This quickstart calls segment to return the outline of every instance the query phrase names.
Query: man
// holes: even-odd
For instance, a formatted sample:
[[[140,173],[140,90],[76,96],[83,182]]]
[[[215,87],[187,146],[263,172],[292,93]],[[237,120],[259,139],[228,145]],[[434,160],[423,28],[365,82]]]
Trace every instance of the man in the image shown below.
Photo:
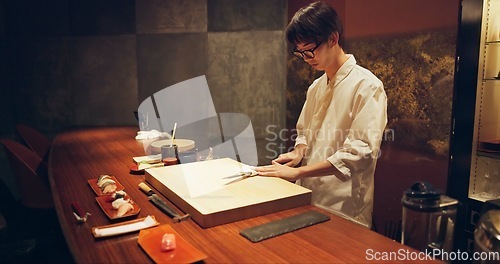
[[[372,223],[374,183],[374,173],[382,136],[387,122],[387,98],[381,81],[369,71],[356,64],[354,56],[344,52],[343,47],[344,38],[342,22],[334,9],[324,2],[316,2],[297,11],[286,29],[287,40],[296,47],[292,52],[315,69],[324,71],[324,74],[313,82],[308,89],[306,100],[297,123],[297,137],[294,150],[280,155],[269,165],[255,168],[259,175],[265,176],[279,177],[296,182],[312,191],[312,204],[370,228]]]

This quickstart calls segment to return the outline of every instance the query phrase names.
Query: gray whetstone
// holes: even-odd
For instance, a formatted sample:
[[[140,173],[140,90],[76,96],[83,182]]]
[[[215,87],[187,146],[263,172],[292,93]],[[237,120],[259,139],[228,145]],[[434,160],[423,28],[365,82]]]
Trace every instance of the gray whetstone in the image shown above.
[[[330,218],[329,216],[319,212],[315,211],[310,211],[296,215],[267,223],[242,230],[241,229],[240,234],[248,239],[253,242],[259,242],[259,241],[277,236],[303,228],[309,226],[322,222],[329,220]]]

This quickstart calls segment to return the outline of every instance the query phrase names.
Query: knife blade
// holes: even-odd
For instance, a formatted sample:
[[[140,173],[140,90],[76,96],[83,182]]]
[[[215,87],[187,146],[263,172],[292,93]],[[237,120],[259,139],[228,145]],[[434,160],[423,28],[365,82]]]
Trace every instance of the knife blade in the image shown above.
[[[229,179],[241,177],[243,178],[253,176],[255,175],[251,172],[243,172],[243,171],[238,173],[228,176],[221,178],[224,179]]]
[[[143,182],[139,183],[139,187],[147,196],[148,194],[148,199],[154,204],[161,210],[167,214],[170,217],[179,222],[186,219],[190,217],[190,215],[189,214],[181,215],[178,213],[173,209],[160,197],[148,186]]]

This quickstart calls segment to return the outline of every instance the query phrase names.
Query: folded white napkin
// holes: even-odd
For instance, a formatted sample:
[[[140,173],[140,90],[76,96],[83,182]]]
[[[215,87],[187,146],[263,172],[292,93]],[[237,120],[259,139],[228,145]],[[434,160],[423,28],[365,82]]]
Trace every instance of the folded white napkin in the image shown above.
[[[172,138],[171,137],[169,133],[163,132],[158,131],[158,130],[153,129],[149,131],[139,131],[137,132],[137,136],[134,138],[137,140],[152,139],[161,137],[165,137],[168,139]]]
[[[149,215],[144,219],[144,220],[139,222],[135,222],[128,224],[121,225],[109,227],[97,227],[94,229],[94,233],[95,237],[101,237],[110,236],[131,232],[136,231],[158,225],[158,223],[155,218],[154,218]]]

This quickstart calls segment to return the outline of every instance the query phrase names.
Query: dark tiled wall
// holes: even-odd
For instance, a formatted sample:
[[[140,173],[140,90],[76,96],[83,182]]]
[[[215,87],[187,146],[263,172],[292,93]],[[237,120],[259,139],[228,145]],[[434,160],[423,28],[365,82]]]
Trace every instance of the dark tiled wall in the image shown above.
[[[12,134],[14,123],[26,123],[52,136],[66,126],[136,124],[133,112],[143,100],[156,92],[176,83],[202,75],[206,75],[217,112],[237,112],[246,114],[251,118],[256,136],[259,140],[259,156],[266,157],[266,127],[270,125],[281,128],[285,127],[285,82],[286,74],[284,52],[285,48],[282,34],[286,21],[286,0],[255,0],[251,1],[221,0],[94,0],[88,1],[62,0],[37,1],[33,0],[3,0],[0,4],[1,17],[0,32],[6,41],[0,41],[1,69],[5,69],[0,78],[4,96],[0,98],[2,123],[1,134]]]
[[[136,1],[136,25],[138,34],[172,33],[199,32],[207,32],[207,0],[191,0],[187,1],[181,0],[171,0],[167,1],[161,0],[151,0],[147,1]]]
[[[213,32],[240,31],[271,30],[281,30],[283,29],[287,19],[286,1],[280,0],[253,0],[249,1],[227,0],[208,0],[208,31]]]
[[[165,34],[152,34],[138,35],[137,40],[138,67],[139,103],[156,92],[161,90],[166,87],[197,76],[204,75],[207,73],[207,32],[202,33],[187,33]]]
[[[108,0],[104,1],[98,0],[87,0],[83,1],[69,0],[69,18],[72,36],[98,36],[121,35],[135,34],[135,27],[136,23],[135,18],[135,0]]]
[[[261,138],[266,138],[266,127],[270,125],[278,126],[285,121],[285,72],[282,31],[253,31],[251,32],[232,32],[208,33],[208,84],[211,89],[213,101],[218,112],[234,112],[245,113],[250,116],[255,133]]]
[[[71,79],[74,115],[72,122],[79,125],[98,125],[131,124],[134,119],[133,112],[137,107],[137,96],[138,92],[137,81],[137,74],[136,39],[135,35],[115,35],[113,36],[98,36],[73,38],[71,60]]]
[[[132,124],[134,120],[133,112],[137,107],[137,79],[135,25],[135,4],[134,0],[120,1],[79,1],[61,0],[41,1],[23,0],[17,1],[5,0],[3,4],[5,15],[7,66],[9,71],[6,85],[12,96],[9,107],[12,111],[12,123],[26,123],[52,136],[65,126],[84,125],[107,125]]]
[[[73,115],[72,100],[70,59],[71,49],[71,39],[67,37],[38,37],[34,38],[8,38],[9,63],[8,68],[9,73],[7,89],[13,96],[13,100],[8,102],[14,123],[27,123],[46,131],[69,124]]]
[[[62,37],[70,35],[70,14],[69,10],[70,6],[68,0],[32,1],[34,0],[3,0],[2,3],[4,7],[6,31],[9,38],[24,38],[47,37]]]

